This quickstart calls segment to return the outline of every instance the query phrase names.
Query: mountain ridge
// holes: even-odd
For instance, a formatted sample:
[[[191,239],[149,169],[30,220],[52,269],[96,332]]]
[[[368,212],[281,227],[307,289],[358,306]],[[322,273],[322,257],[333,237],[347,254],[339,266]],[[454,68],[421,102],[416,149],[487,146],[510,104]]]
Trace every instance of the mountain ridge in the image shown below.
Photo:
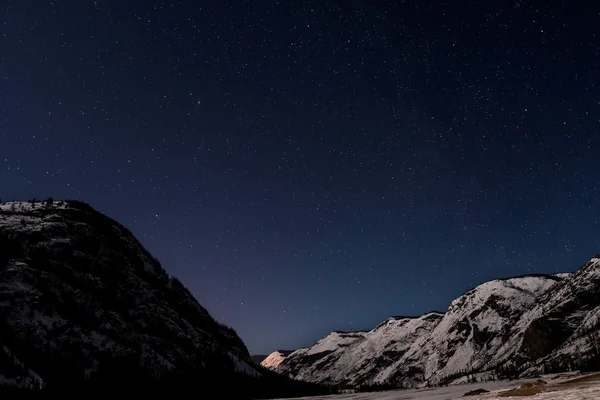
[[[600,335],[600,294],[600,263],[598,258],[592,258],[573,273],[538,273],[499,278],[484,282],[468,290],[451,302],[446,312],[427,313],[417,317],[392,316],[351,342],[341,346],[334,341],[335,337],[327,335],[308,348],[300,349],[283,359],[273,370],[294,378],[345,386],[365,386],[420,387],[470,379],[491,379],[503,376],[529,375],[551,370],[560,370],[560,364],[589,366],[600,359],[600,350],[589,344],[591,335]],[[589,356],[580,357],[571,350],[575,347],[582,348],[585,341],[590,352]],[[412,327],[406,325],[407,321],[423,321],[428,315],[431,319],[430,323]],[[329,342],[327,351],[315,351],[326,338]],[[548,329],[546,339],[541,340],[540,329]],[[385,339],[379,331],[387,330]],[[415,334],[418,327],[420,334]]]

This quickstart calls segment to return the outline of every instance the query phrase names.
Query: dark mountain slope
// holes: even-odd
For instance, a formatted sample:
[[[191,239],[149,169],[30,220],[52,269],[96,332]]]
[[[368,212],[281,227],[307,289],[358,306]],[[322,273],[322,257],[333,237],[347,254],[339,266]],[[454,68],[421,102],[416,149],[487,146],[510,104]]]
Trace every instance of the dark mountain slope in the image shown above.
[[[275,395],[283,396],[293,384],[269,373],[252,362],[244,344],[233,329],[216,322],[177,279],[169,276],[161,266],[140,244],[126,228],[80,201],[38,203],[9,203],[0,205],[0,384],[29,389],[63,390],[80,386],[150,388],[154,391],[160,386],[185,387],[186,383],[229,390],[268,395],[265,382],[281,389]]]

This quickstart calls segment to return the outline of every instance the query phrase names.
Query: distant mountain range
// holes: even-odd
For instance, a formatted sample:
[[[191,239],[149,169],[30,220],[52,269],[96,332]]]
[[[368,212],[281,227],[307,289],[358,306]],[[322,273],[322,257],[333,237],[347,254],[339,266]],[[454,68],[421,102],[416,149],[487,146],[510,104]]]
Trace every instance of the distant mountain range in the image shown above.
[[[309,348],[299,349],[288,355],[275,351],[263,361],[262,365],[286,376],[305,381],[356,387],[420,387],[469,381],[532,375],[576,368],[600,367],[600,260],[594,257],[573,274],[533,275],[495,280],[481,284],[454,300],[445,313],[433,312],[417,317],[391,317],[368,332],[332,332]]]
[[[0,398],[7,391],[18,392],[19,399],[28,391],[52,395],[79,394],[86,398],[120,393],[128,387],[136,396],[195,392],[201,397],[204,392],[217,392],[225,398],[251,398],[296,396],[329,392],[328,388],[283,378],[252,361],[246,347],[234,330],[215,321],[179,280],[168,275],[157,260],[150,255],[126,228],[84,203],[77,201],[42,201],[0,203]]]

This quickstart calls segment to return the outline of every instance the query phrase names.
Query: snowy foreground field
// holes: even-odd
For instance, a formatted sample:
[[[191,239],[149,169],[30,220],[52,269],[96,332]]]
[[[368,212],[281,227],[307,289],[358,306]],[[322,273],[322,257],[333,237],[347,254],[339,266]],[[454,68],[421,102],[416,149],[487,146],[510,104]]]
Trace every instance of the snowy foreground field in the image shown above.
[[[534,384],[537,379],[530,379],[511,381],[485,382],[428,389],[402,390],[385,392],[352,394],[331,396],[311,397],[312,400],[448,400],[464,399],[469,400],[523,399],[540,400],[600,400],[600,374],[573,375],[548,375],[540,377],[545,383]],[[529,389],[529,393],[509,393],[510,390],[519,388],[523,385],[533,385],[533,389]],[[484,389],[490,392],[473,396],[462,397],[467,393],[478,389]]]

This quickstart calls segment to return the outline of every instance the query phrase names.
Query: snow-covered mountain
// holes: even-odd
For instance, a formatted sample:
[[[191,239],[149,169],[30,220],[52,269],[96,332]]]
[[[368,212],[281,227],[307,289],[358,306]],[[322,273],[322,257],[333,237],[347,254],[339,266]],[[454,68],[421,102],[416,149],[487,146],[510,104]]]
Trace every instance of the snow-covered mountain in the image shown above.
[[[272,370],[277,368],[279,365],[288,355],[292,353],[292,351],[278,350],[265,357],[264,356],[260,362],[260,364],[264,367]]]
[[[107,358],[128,360],[150,375],[159,376],[186,364],[195,363],[198,358],[219,364],[219,368],[228,368],[254,375],[259,374],[251,366],[248,352],[243,342],[232,329],[217,323],[176,278],[169,277],[161,266],[124,227],[83,203],[45,201],[0,204],[0,351],[5,359],[12,359],[11,366],[0,371],[0,383],[40,387],[57,372],[54,365],[65,363],[89,376],[108,364]]]
[[[500,360],[498,356],[507,339],[513,335],[510,328],[515,325],[525,311],[529,310],[544,293],[562,279],[560,277],[538,275],[491,281],[481,284],[453,301],[440,322],[432,332],[426,344],[415,358],[424,364],[424,379],[433,384],[437,384],[460,373],[482,371],[495,368]]]
[[[330,383],[342,383],[356,385],[383,380],[402,369],[394,368],[396,362],[415,351],[425,343],[425,339],[442,318],[440,313],[431,313],[418,318],[404,317],[394,317],[390,318],[369,332],[333,332],[308,349],[301,349],[291,354],[279,364],[276,370],[290,375],[297,379]]]
[[[187,394],[192,387],[200,396],[215,390],[225,398],[284,397],[328,393],[330,389],[290,380],[261,367],[251,360],[245,345],[234,330],[215,321],[178,280],[168,275],[157,260],[152,257],[126,228],[84,203],[76,201],[58,202],[50,200],[0,204],[0,397],[22,398],[13,391],[42,388],[50,397],[105,398],[102,389],[115,394],[115,388],[131,387],[136,396],[167,394]]]
[[[300,380],[353,386],[368,385],[385,385],[416,387],[472,379],[487,379],[504,374],[534,374],[544,371],[565,369],[600,355],[600,261],[594,258],[574,274],[534,275],[494,280],[475,287],[453,301],[445,313],[430,313],[417,318],[390,318],[369,332],[345,333],[333,332],[309,348],[295,351],[270,368],[278,372]]]

